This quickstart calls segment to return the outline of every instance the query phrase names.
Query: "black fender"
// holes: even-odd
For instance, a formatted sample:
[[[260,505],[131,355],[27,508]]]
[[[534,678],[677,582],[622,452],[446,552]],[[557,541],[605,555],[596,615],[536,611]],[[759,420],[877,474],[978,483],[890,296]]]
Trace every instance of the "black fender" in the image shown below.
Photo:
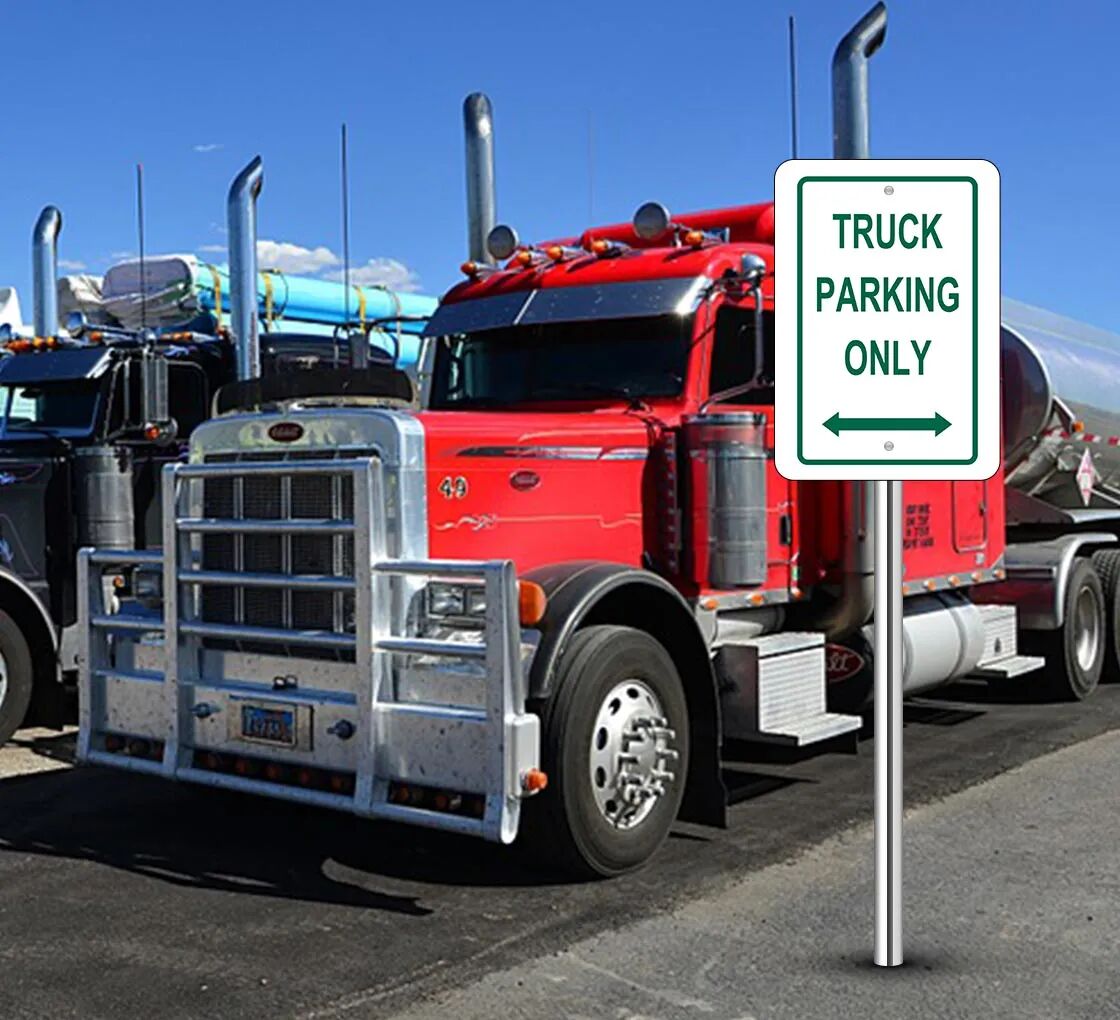
[[[598,624],[624,625],[644,631],[661,643],[674,661],[684,685],[690,719],[691,753],[685,792],[679,816],[682,820],[723,827],[726,823],[726,790],[722,781],[720,761],[721,729],[718,693],[709,650],[691,607],[674,587],[656,573],[624,565],[594,561],[575,561],[540,567],[521,576],[542,586],[547,597],[547,609],[539,627],[541,637],[529,674],[529,699],[545,701],[552,693],[557,667],[571,638],[581,627]]]

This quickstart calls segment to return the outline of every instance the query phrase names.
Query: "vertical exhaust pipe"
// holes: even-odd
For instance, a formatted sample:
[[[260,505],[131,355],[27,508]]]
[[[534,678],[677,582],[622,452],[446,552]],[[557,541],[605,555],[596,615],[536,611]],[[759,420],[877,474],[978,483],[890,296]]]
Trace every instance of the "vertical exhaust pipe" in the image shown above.
[[[227,204],[230,274],[230,323],[236,349],[238,380],[260,377],[260,353],[258,332],[256,228],[256,203],[263,184],[263,162],[257,155],[238,175],[230,186]]]
[[[52,337],[58,335],[57,270],[57,240],[62,224],[61,212],[55,206],[46,206],[41,212],[33,232],[33,319],[35,336]]]
[[[833,158],[845,159],[870,158],[869,82],[868,60],[884,43],[887,23],[886,5],[879,1],[843,38],[835,49],[832,64],[833,122]],[[816,624],[831,638],[844,637],[870,621],[874,606],[874,485],[865,481],[854,481],[849,484],[850,498],[844,531],[845,562],[841,593]]]
[[[833,143],[834,159],[865,159],[870,157],[869,80],[868,66],[869,58],[880,48],[886,38],[887,12],[884,2],[879,2],[845,35],[836,48],[832,63],[833,121]]]
[[[492,107],[489,98],[484,93],[472,93],[465,99],[463,107],[466,153],[466,177],[468,224],[468,258],[476,263],[489,263],[493,261],[487,249],[486,240],[496,221],[496,205]]]

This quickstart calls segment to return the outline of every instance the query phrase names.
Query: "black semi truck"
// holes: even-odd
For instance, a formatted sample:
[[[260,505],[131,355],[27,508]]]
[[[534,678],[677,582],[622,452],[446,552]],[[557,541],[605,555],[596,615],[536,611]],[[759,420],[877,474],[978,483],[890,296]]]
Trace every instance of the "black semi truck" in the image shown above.
[[[264,173],[258,156],[232,183],[228,204],[230,236],[230,328],[211,335],[187,331],[130,331],[87,325],[76,315],[59,331],[56,282],[57,242],[62,217],[53,206],[42,210],[33,235],[34,337],[1,338],[0,355],[0,745],[25,723],[59,726],[71,710],[67,689],[77,670],[76,611],[76,558],[81,547],[154,549],[161,538],[160,476],[163,465],[182,456],[193,428],[221,408],[217,392],[228,384],[240,393],[271,379],[265,390],[286,394],[315,391],[306,382],[354,367],[377,369],[378,349],[361,329],[346,333],[345,341],[319,335],[273,332],[258,336],[255,206]],[[133,577],[111,578],[127,594]]]

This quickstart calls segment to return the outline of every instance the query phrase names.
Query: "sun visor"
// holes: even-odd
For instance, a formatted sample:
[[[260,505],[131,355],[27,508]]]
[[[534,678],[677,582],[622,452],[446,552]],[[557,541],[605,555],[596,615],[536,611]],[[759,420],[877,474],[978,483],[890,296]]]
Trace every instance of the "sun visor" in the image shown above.
[[[425,336],[442,336],[477,332],[516,325],[648,317],[669,314],[687,315],[692,313],[710,280],[705,277],[683,277],[611,284],[546,288],[441,305],[426,327]]]
[[[0,358],[0,385],[19,385],[74,380],[87,380],[99,378],[108,367],[112,359],[112,351],[101,347],[58,349],[38,354],[15,354]]]

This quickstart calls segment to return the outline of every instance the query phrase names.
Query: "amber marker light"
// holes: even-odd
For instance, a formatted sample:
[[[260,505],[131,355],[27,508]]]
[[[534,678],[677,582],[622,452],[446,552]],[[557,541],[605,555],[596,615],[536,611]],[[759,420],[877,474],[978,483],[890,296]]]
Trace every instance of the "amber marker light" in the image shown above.
[[[530,794],[537,793],[544,790],[548,784],[548,775],[543,771],[533,767],[522,774],[522,787],[523,791]]]
[[[683,236],[683,242],[693,248],[698,248],[702,246],[705,236],[703,232],[699,230],[688,230]]]
[[[472,278],[477,276],[479,271],[478,263],[469,260],[462,263],[460,267],[461,272],[465,275]]]
[[[546,251],[547,256],[555,262],[562,262],[565,256],[565,251],[563,246],[559,245],[552,245],[547,248]]]
[[[521,625],[531,627],[537,625],[544,617],[547,607],[547,597],[542,587],[534,581],[518,581],[518,594],[519,616]]]
[[[594,239],[590,245],[590,250],[597,255],[606,255],[611,249],[610,242],[604,239]]]

